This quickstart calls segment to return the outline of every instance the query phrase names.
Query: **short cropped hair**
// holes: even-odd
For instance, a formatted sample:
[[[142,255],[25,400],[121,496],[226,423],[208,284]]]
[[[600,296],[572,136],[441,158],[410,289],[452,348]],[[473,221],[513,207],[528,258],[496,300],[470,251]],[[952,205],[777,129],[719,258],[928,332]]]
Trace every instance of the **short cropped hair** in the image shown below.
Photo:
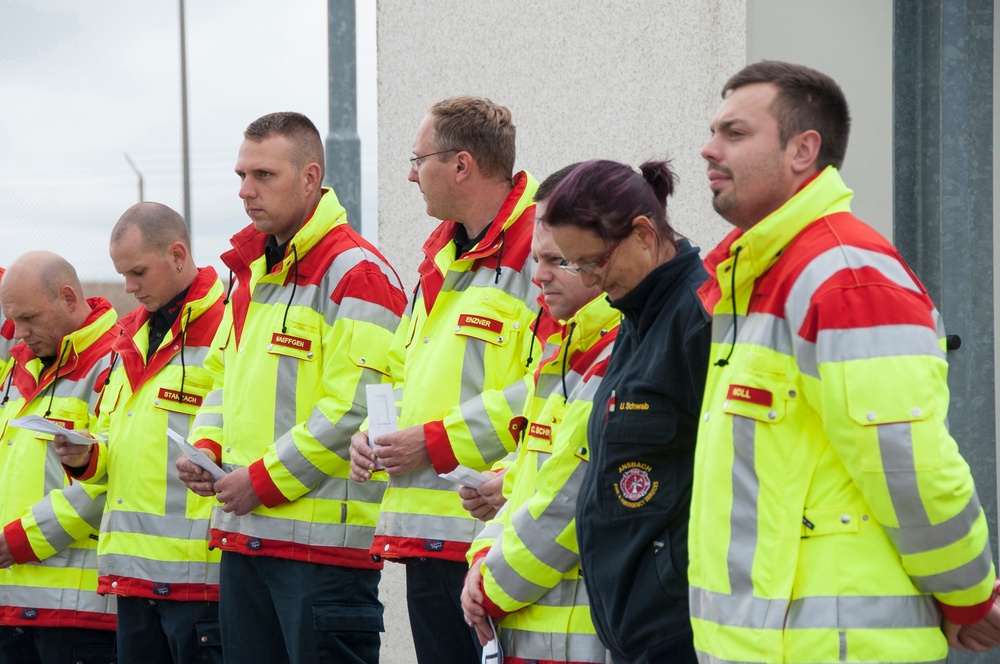
[[[181,215],[168,206],[154,202],[143,202],[131,206],[120,218],[112,230],[111,243],[114,244],[122,240],[130,228],[137,228],[140,232],[145,250],[163,253],[175,242],[180,242],[190,250],[190,238],[186,223]]]
[[[574,170],[583,163],[581,162],[576,162],[560,169],[551,174],[542,181],[535,193],[533,200],[537,203],[544,201],[548,198],[559,184]]]
[[[323,142],[318,130],[309,118],[297,112],[276,112],[265,115],[250,123],[244,132],[244,138],[258,142],[274,136],[283,136],[293,144],[291,157],[294,165],[300,169],[310,163],[316,162],[321,168],[321,180],[325,171]]]
[[[436,103],[428,110],[434,119],[434,136],[431,142],[436,150],[462,150],[472,155],[485,176],[511,179],[515,160],[515,128],[509,109],[484,98],[468,96],[456,96]],[[448,158],[441,154],[442,159]]]
[[[728,80],[722,90],[723,98],[740,87],[760,83],[774,84],[779,90],[770,110],[777,121],[782,148],[790,138],[808,130],[816,130],[822,139],[816,166],[821,170],[830,165],[840,169],[845,158],[851,122],[848,105],[843,92],[837,83],[827,75],[805,66],[781,61],[765,60],[747,66]]]

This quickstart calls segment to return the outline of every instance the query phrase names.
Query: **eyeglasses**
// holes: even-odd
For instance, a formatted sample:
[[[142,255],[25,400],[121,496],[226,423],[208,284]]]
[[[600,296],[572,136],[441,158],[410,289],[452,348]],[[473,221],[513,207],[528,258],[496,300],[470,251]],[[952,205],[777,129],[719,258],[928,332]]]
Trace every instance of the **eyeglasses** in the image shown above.
[[[615,242],[610,247],[597,261],[577,265],[573,265],[564,259],[560,261],[558,267],[569,273],[577,275],[580,274],[590,274],[595,270],[604,267],[608,262],[619,243]]]
[[[418,171],[423,160],[429,157],[451,152],[457,152],[462,150],[460,149],[448,149],[412,157],[409,160],[412,170]]]

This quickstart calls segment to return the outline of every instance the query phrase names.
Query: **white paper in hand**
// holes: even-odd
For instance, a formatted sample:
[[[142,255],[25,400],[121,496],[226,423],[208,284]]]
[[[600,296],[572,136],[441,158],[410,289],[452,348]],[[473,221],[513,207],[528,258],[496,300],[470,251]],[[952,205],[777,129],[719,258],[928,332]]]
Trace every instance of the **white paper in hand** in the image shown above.
[[[201,468],[209,472],[213,480],[219,480],[227,475],[218,465],[213,462],[199,449],[188,443],[183,436],[168,428],[167,433],[168,438],[179,446],[184,456]]]
[[[495,626],[491,617],[487,616],[488,623],[493,632],[493,638],[483,647],[481,664],[502,664],[504,657]]]
[[[67,429],[56,423],[43,417],[36,415],[30,415],[14,419],[10,421],[11,425],[16,427],[54,436],[57,435],[64,435],[70,444],[89,446],[97,442],[96,438],[85,436],[78,432]]]
[[[485,482],[491,478],[480,472],[474,470],[465,466],[460,465],[448,473],[439,474],[439,477],[457,484],[477,489]]]
[[[368,438],[370,447],[375,450],[375,440],[380,436],[399,431],[392,385],[388,383],[366,385],[366,391],[368,411]],[[381,469],[385,468],[380,462],[376,461],[376,468]]]

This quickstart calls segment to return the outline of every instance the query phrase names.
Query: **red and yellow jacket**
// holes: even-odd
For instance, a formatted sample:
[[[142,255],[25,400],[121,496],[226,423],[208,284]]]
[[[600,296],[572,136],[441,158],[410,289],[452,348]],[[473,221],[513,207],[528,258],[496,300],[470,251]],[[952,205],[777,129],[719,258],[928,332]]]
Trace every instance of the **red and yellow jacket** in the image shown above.
[[[23,342],[15,346],[3,383],[7,402],[0,415],[0,522],[9,548],[17,564],[0,572],[0,624],[8,626],[70,627],[111,630],[116,627],[116,606],[113,599],[97,595],[97,535],[104,504],[104,488],[73,481],[65,472],[48,436],[12,426],[10,420],[29,415],[43,416],[73,430],[96,430],[98,396],[109,373],[111,347],[118,335],[117,314],[105,298],[89,298],[92,311],[82,328],[61,339],[57,361],[46,369]]]
[[[115,367],[101,397],[97,430],[109,442],[99,442],[80,481],[101,482],[108,494],[98,547],[99,593],[177,601],[218,601],[219,550],[209,550],[209,520],[214,500],[194,494],[178,479],[175,464],[182,452],[167,438],[167,428],[186,438],[196,411],[211,387],[211,378],[203,366],[223,315],[223,287],[213,267],[201,268],[182,303],[177,319],[147,363],[150,315],[142,306],[121,319],[122,333],[114,343]]]
[[[205,366],[214,383],[197,414],[189,439],[214,452],[226,470],[248,467],[254,490],[264,504],[243,517],[214,508],[210,545],[230,551],[359,568],[380,568],[369,553],[385,482],[384,478],[360,485],[349,480],[349,443],[366,416],[366,385],[386,381],[389,371],[388,350],[406,300],[395,271],[375,248],[347,226],[346,213],[333,191],[327,188],[313,215],[289,242],[286,258],[268,273],[264,253],[268,236],[249,226],[231,239],[233,248],[222,257],[235,274],[236,285]]]
[[[986,521],[967,465],[947,427],[949,396],[942,320],[926,291],[889,242],[849,213],[851,194],[835,169],[829,167],[781,207],[744,234],[736,230],[705,259],[710,278],[700,293],[707,310],[714,312],[712,353],[697,443],[689,541],[690,608],[696,648],[704,662],[944,661],[949,649],[940,628],[942,610],[955,623],[970,623],[984,616],[995,598],[993,566]]]
[[[530,249],[534,218],[533,196],[538,184],[524,171],[514,176],[514,187],[478,246],[456,257],[455,222],[443,222],[426,241],[418,286],[394,338],[390,358],[390,373],[400,407],[399,426],[423,425],[433,467],[390,477],[371,554],[391,559],[429,557],[462,561],[481,523],[464,510],[454,484],[437,477],[461,464],[481,471],[513,450],[520,435],[519,425],[538,353],[530,326],[536,317],[531,308],[539,290],[533,282]]]

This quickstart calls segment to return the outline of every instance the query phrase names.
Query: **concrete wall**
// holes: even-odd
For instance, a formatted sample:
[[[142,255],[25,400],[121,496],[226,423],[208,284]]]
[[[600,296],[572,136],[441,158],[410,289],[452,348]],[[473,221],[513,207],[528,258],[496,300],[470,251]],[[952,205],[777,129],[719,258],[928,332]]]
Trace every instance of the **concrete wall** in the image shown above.
[[[892,240],[892,1],[840,0],[834,3],[823,0],[747,0],[747,63],[765,59],[777,59],[801,63],[827,73],[841,85],[851,109],[852,126],[847,155],[842,173],[847,185],[855,191],[854,213]]]
[[[527,170],[539,180],[570,162],[603,156],[636,164],[649,158],[671,156],[680,176],[680,189],[669,207],[673,224],[705,249],[712,247],[729,229],[712,211],[704,164],[699,155],[724,80],[745,63],[745,3],[741,0],[647,0],[580,2],[567,0],[488,2],[457,0],[379,0],[378,8],[379,246],[398,269],[406,287],[413,287],[422,244],[437,222],[427,216],[418,187],[406,181],[413,137],[429,105],[457,93],[485,96],[510,107],[518,130],[517,169]]]

